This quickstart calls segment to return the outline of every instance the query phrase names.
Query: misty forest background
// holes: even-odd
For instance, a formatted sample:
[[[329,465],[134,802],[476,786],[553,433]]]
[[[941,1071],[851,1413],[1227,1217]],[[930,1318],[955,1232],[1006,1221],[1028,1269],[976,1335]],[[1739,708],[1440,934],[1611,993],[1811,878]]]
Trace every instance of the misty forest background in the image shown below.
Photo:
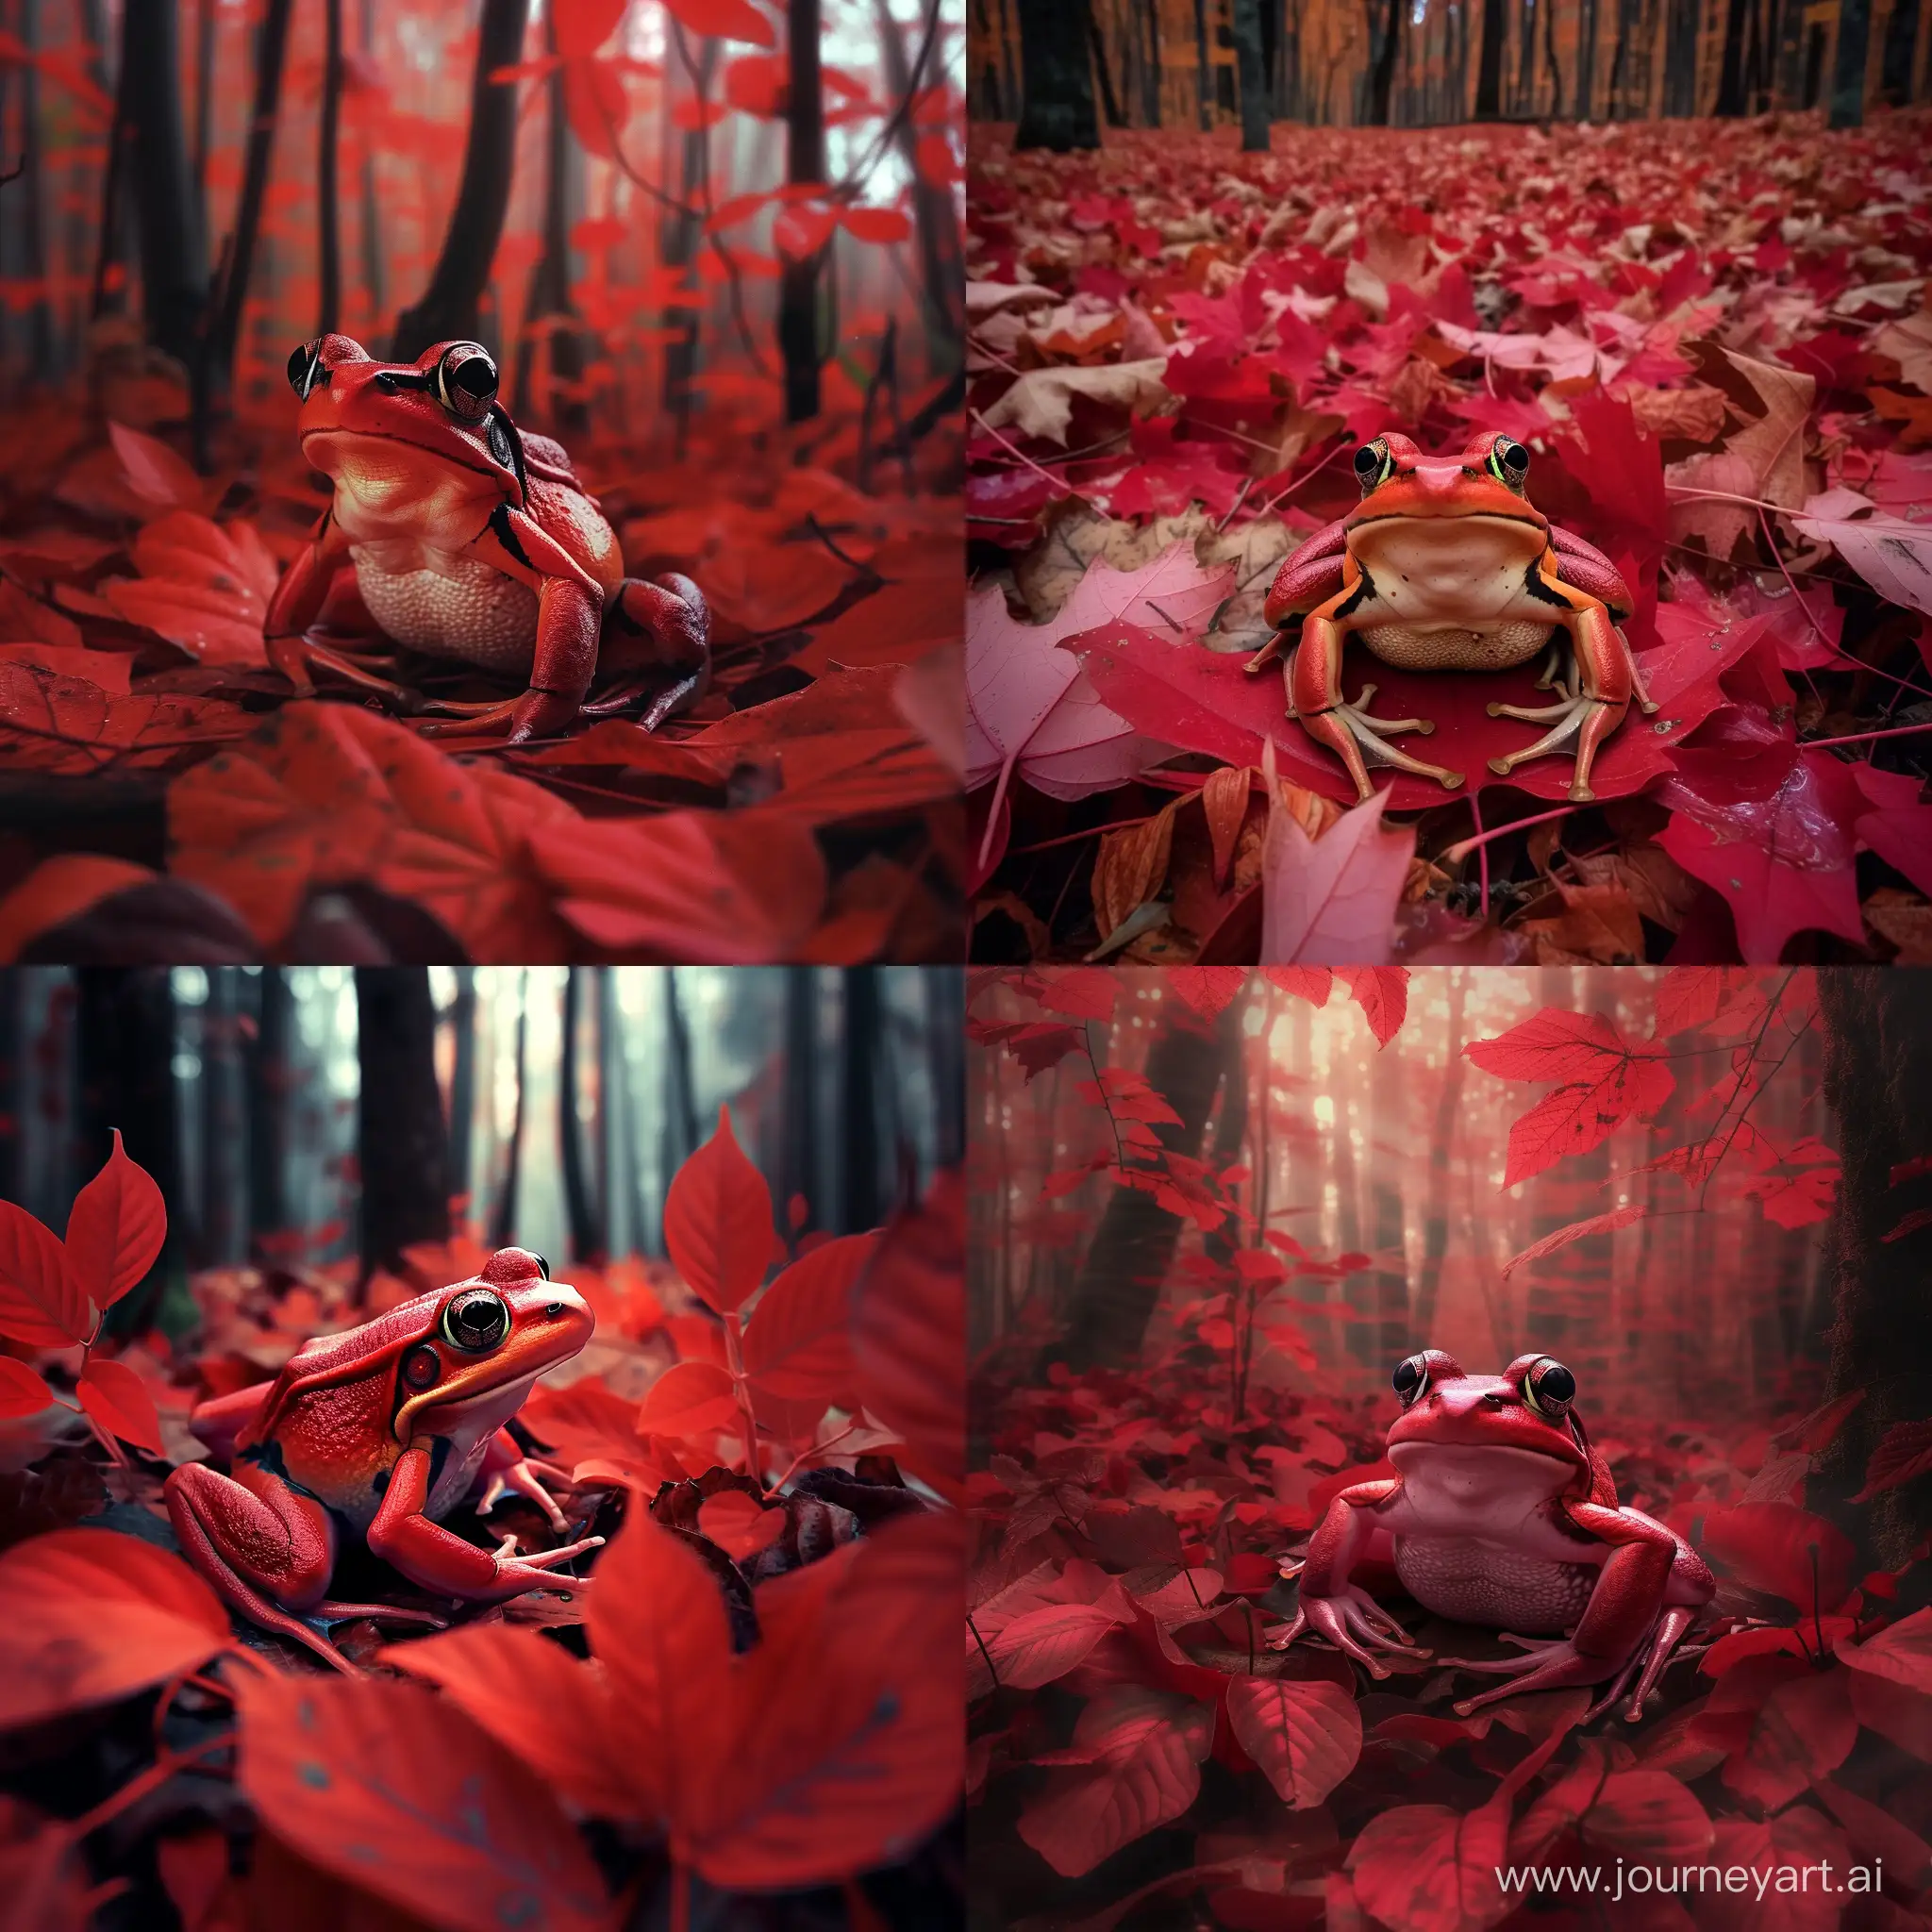
[[[155,1174],[169,1204],[169,1244],[148,1282],[112,1309],[109,1325],[126,1334],[193,1319],[186,1271],[241,1264],[393,1269],[409,1243],[443,1241],[469,1223],[486,1244],[533,1247],[561,1274],[570,1262],[664,1253],[660,1217],[668,1181],[729,1104],[737,1139],[767,1176],[781,1222],[794,1195],[805,1203],[800,1231],[868,1230],[961,1150],[960,977],[953,969],[278,968],[15,969],[0,978],[0,1191],[59,1229],[77,1188],[98,1169],[118,1125],[129,1155]]]
[[[1266,150],[1269,122],[1411,126],[1492,120],[1600,121],[1825,108],[1832,126],[1856,125],[1870,108],[1924,100],[1931,42],[1921,0],[971,0],[969,108],[975,120],[1022,123],[1017,144],[1094,145],[1104,125],[1207,131],[1238,125],[1246,149]]]

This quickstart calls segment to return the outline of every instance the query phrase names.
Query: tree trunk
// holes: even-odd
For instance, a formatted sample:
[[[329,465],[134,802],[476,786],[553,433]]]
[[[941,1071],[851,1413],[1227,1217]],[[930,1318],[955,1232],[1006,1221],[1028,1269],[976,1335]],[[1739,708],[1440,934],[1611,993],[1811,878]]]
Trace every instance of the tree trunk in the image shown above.
[[[39,53],[39,0],[16,0],[17,41],[24,57],[17,69],[20,91],[18,153],[0,158],[0,165],[22,171],[7,191],[8,225],[0,234],[11,233],[18,252],[9,262],[12,273],[34,290],[28,310],[28,369],[35,382],[45,382],[55,375],[54,315],[46,291],[45,183],[41,138],[40,75],[33,57]]]
[[[859,1233],[880,1224],[885,1217],[880,1187],[880,1130],[882,1011],[875,966],[848,967],[841,974],[842,999],[840,1077],[842,1163],[841,1233]]]
[[[397,360],[413,360],[430,344],[444,340],[483,339],[478,308],[498,246],[510,194],[515,160],[517,90],[513,83],[492,83],[492,71],[520,62],[530,0],[483,0],[467,142],[458,196],[429,285],[419,303],[399,316],[390,354]]]
[[[1556,14],[1555,0],[1545,0],[1543,15],[1545,64],[1551,79],[1552,92],[1550,114],[1553,120],[1561,119],[1563,112],[1563,90],[1562,75],[1557,54],[1555,37]]]
[[[527,969],[520,974],[517,1021],[514,1044],[514,1068],[515,1099],[502,1191],[497,1200],[491,1224],[491,1244],[498,1248],[511,1244],[514,1235],[526,1108],[527,1078],[527,1015],[529,993],[529,976]]]
[[[361,139],[360,188],[361,205],[360,238],[363,277],[372,323],[382,318],[386,308],[386,281],[381,222],[378,212],[375,179],[375,145],[365,123]],[[365,58],[375,59],[375,0],[360,0],[358,46]]]
[[[701,203],[708,170],[708,142],[705,130],[687,129],[678,141],[679,199],[689,212],[663,210],[659,223],[659,258],[666,268],[688,269],[696,253],[702,235]],[[666,346],[663,373],[663,403],[675,418],[677,449],[681,456],[689,430],[703,310],[691,308],[665,311],[665,324],[678,332]],[[722,42],[708,35],[703,39],[694,75],[694,96],[708,93]]]
[[[1114,85],[1106,47],[1098,23],[1092,13],[1090,0],[1087,23],[1092,60],[1092,69],[1100,90],[1103,112],[1108,126],[1119,128],[1127,125]]]
[[[1834,73],[1829,103],[1828,125],[1832,130],[1862,125],[1870,25],[1870,0],[1840,0]]]
[[[146,340],[189,370],[198,365],[201,329],[208,292],[204,243],[188,169],[177,84],[176,9],[173,0],[126,0],[123,21],[121,94],[125,133],[125,175],[132,188],[138,229]]]
[[[895,140],[903,165],[913,185],[913,208],[922,270],[922,291],[928,365],[936,372],[950,371],[960,359],[964,336],[964,278],[960,226],[956,218],[952,191],[928,183],[916,168],[918,136],[910,113],[900,117]],[[896,102],[914,91],[914,85],[933,85],[933,55],[916,77],[909,68],[901,29],[885,0],[874,0],[875,20],[890,98]]]
[[[1506,0],[1483,0],[1483,33],[1476,89],[1474,118],[1480,121],[1500,119],[1504,45],[1507,29]]]
[[[336,331],[341,308],[338,174],[338,134],[342,65],[341,0],[325,0],[325,46],[319,118],[317,192],[319,232],[319,300],[318,335]]]
[[[1158,0],[1146,0],[1145,9],[1146,28],[1146,54],[1143,70],[1147,102],[1146,125],[1157,130],[1162,124],[1162,74]]]
[[[434,1058],[435,1011],[426,967],[356,968],[358,1068],[358,1152],[360,1181],[360,1249],[364,1283],[375,1270],[399,1268],[404,1249],[416,1242],[447,1241],[450,1232],[448,1141]]]
[[[202,1191],[201,1231],[204,1261],[210,1266],[229,1266],[242,1261],[246,1253],[245,1206],[247,1134],[240,1034],[239,968],[230,965],[207,968],[208,996],[201,1009]]]
[[[475,1108],[476,1002],[475,968],[456,968],[457,989],[449,1018],[453,1033],[452,1072],[448,1125],[449,1154],[449,1185],[452,1200],[462,1200],[464,1216],[476,1220],[476,1204],[469,1198],[472,1191],[471,1144]]]
[[[567,113],[564,69],[559,65],[547,77],[546,170],[542,227],[543,250],[532,271],[518,347],[515,385],[519,409],[536,415],[567,435],[582,430],[589,418],[579,388],[584,361],[572,294],[570,241],[573,140]],[[540,339],[549,383],[541,406],[536,400],[534,375]],[[556,54],[555,13],[545,17],[549,49]]]
[[[935,1158],[940,1167],[957,1166],[964,1158],[966,1091],[963,1047],[963,969],[956,966],[922,968],[917,975],[924,999],[930,1082],[936,1114]]]
[[[1598,25],[1597,0],[1582,0],[1580,5],[1576,114],[1577,121],[1587,123],[1591,119],[1594,96]]]
[[[1432,1125],[1424,1231],[1424,1249],[1414,1294],[1411,1330],[1418,1348],[1432,1346],[1441,1278],[1448,1243],[1450,1167],[1468,1062],[1462,1053],[1467,985],[1464,972],[1451,968],[1448,985],[1447,1058]]]
[[[1023,104],[1014,142],[1016,149],[1042,148],[1056,153],[1098,148],[1101,140],[1093,103],[1087,20],[1091,0],[1016,0],[1023,62]]]
[[[1817,976],[1825,1028],[1824,1093],[1837,1118],[1842,1174],[1832,1237],[1836,1265],[1834,1345],[1827,1393],[1834,1397],[1863,1389],[1866,1395],[1825,1453],[1813,1502],[1859,1540],[1870,1561],[1888,1568],[1901,1567],[1932,1529],[1932,1474],[1922,1474],[1853,1509],[1848,1499],[1861,1489],[1871,1454],[1890,1427],[1932,1416],[1932,1327],[1924,1319],[1924,1281],[1932,1257],[1932,1224],[1890,1241],[1887,1236],[1914,1213],[1932,1208],[1932,1174],[1890,1184],[1893,1168],[1932,1155],[1932,1117],[1924,1097],[1932,1091],[1932,1018],[1920,974],[1862,967],[1821,969]]]
[[[230,388],[242,321],[269,182],[292,0],[268,0],[258,41],[255,89],[241,192],[234,227],[224,249],[224,264],[204,352],[195,363],[197,443],[205,433],[209,408],[217,395],[225,395]]]
[[[1237,60],[1243,151],[1266,153],[1270,145],[1271,104],[1267,64],[1263,54],[1261,25],[1262,0],[1233,0],[1233,32]],[[1398,11],[1403,0],[1390,0],[1391,6]]]
[[[699,1136],[695,1107],[690,1038],[678,992],[675,968],[665,968],[663,977],[666,1046],[662,1170],[668,1181],[698,1145]]]
[[[1076,1371],[1098,1365],[1124,1366],[1135,1357],[1171,1266],[1181,1221],[1138,1189],[1119,1184],[1109,1196],[1074,1290],[1064,1355]],[[1239,1016],[1245,1003],[1238,999],[1221,1013],[1211,1034],[1169,993],[1148,1055],[1145,1076],[1180,1117],[1180,1125],[1159,1124],[1153,1130],[1165,1150],[1198,1158],[1214,1099],[1232,1056],[1240,1051]]]
[[[257,1261],[270,1257],[264,1238],[275,1236],[290,1225],[287,1191],[291,1053],[295,1038],[293,999],[284,968],[267,965],[260,971],[255,1040],[248,1057],[248,1141],[251,1250]]]
[[[781,1124],[778,1172],[781,1215],[788,1225],[791,1200],[802,1197],[808,1210],[799,1232],[825,1224],[829,1204],[822,1198],[820,1185],[818,1109],[820,988],[817,971],[810,967],[793,967],[787,970],[784,990]]]
[[[1720,79],[1714,112],[1721,117],[1740,117],[1746,111],[1744,75],[1744,46],[1746,31],[1747,0],[1728,0],[1721,57]]]
[[[175,1076],[175,1020],[170,969],[83,967],[76,971],[77,1096],[75,1172],[81,1185],[91,1179],[112,1153],[112,1129],[119,1128],[126,1155],[152,1174],[168,1208],[167,1241],[144,1282],[108,1310],[108,1327],[114,1334],[138,1334],[151,1324],[166,1279],[200,1259],[193,1221],[184,1198]]]
[[[582,984],[585,968],[568,967],[563,1000],[559,1085],[560,1161],[564,1186],[572,1260],[603,1265],[608,1246],[601,1225],[598,1205],[592,1196],[586,1157],[586,1133],[579,1108],[579,1038],[583,1018]]]
[[[1197,54],[1197,108],[1199,130],[1205,133],[1211,129],[1213,116],[1210,96],[1210,60],[1208,18],[1208,0],[1195,0],[1195,13]]]
[[[1914,63],[1920,17],[1920,0],[1894,0],[1888,25],[1881,67],[1880,96],[1887,105],[1901,107],[1909,104],[1913,97]]]
[[[27,1117],[28,1089],[25,1074],[26,1032],[23,1018],[29,982],[17,972],[0,976],[0,1200],[24,1205],[25,1180],[23,1121]]]
[[[781,270],[777,334],[783,362],[787,423],[815,419],[821,408],[820,377],[823,359],[819,308],[820,279],[825,246],[801,258],[786,258]],[[795,187],[825,181],[824,111],[820,52],[821,24],[820,0],[788,0],[788,44],[790,66],[787,104],[787,181]]]
[[[196,80],[194,134],[192,158],[192,183],[199,227],[204,236],[208,229],[206,167],[210,146],[216,44],[215,0],[197,0],[195,65]]]
[[[126,258],[125,176],[127,153],[134,130],[133,93],[125,65],[125,23],[124,11],[122,60],[113,84],[115,109],[107,136],[107,149],[97,217],[96,254],[89,308],[90,321],[125,308],[125,275],[112,276],[112,271],[123,268]],[[107,91],[106,50],[108,35],[103,0],[83,0],[83,29],[96,52],[92,69],[97,82]],[[194,202],[197,233],[206,234],[206,222],[197,190]],[[212,0],[204,0],[204,6],[211,8]]]

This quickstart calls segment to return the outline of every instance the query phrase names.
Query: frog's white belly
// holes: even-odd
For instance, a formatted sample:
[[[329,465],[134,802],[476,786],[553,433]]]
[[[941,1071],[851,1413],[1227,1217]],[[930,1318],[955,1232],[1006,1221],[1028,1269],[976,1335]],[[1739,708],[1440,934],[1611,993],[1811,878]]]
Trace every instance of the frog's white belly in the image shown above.
[[[358,588],[367,611],[389,637],[425,653],[459,658],[493,671],[527,677],[533,661],[539,603],[536,592],[468,552],[441,550],[415,539],[391,539],[351,545]]]
[[[1541,651],[1551,633],[1554,609],[1525,591],[1525,573],[1545,549],[1546,538],[1536,526],[1497,518],[1457,517],[1437,519],[1391,519],[1371,523],[1350,534],[1350,549],[1370,577],[1374,595],[1354,612],[1354,626],[1375,657],[1402,668],[1498,670],[1525,662]]]
[[[1394,1541],[1395,1570],[1408,1594],[1434,1613],[1457,1621],[1525,1635],[1555,1635],[1574,1627],[1582,1616],[1597,1579],[1597,1570],[1589,1564],[1551,1561],[1510,1545],[1464,1537],[1437,1538],[1400,1536]]]

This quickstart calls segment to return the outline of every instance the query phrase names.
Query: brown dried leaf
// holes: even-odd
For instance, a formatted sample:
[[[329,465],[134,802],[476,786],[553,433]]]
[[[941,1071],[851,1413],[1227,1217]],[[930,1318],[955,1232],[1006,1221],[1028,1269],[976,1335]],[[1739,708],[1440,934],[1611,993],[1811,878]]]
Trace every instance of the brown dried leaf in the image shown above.
[[[1644,957],[1644,942],[1640,916],[1628,891],[1620,883],[1574,886],[1557,880],[1557,887],[1563,909],[1557,916],[1523,921],[1517,929],[1533,940],[1538,964],[1640,964]]]
[[[1172,847],[1174,815],[1186,795],[1174,799],[1149,821],[1102,835],[1093,871],[1091,890],[1097,928],[1105,940],[1135,908],[1158,896],[1166,881]]]
[[[1212,845],[1212,867],[1216,886],[1224,884],[1251,795],[1251,769],[1224,766],[1209,774],[1202,788],[1201,798]]]
[[[1721,391],[1706,384],[1694,384],[1684,390],[1658,390],[1633,385],[1627,396],[1638,429],[1645,435],[1707,443],[1721,432],[1725,420],[1726,399]]]

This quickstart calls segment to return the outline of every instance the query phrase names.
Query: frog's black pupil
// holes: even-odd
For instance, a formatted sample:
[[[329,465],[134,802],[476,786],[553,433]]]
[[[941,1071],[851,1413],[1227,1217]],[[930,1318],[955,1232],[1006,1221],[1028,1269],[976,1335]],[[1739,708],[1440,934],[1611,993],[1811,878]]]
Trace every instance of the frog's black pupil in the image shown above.
[[[1421,1380],[1421,1372],[1414,1360],[1408,1359],[1401,1363],[1393,1373],[1393,1386],[1397,1393],[1406,1400],[1413,1393]]]
[[[487,356],[474,355],[458,361],[447,374],[450,386],[475,402],[486,401],[494,395],[496,389],[496,371]]]
[[[1528,454],[1522,445],[1511,442],[1504,445],[1501,452],[1501,459],[1505,467],[1514,473],[1524,473],[1528,466]]]
[[[1366,480],[1377,473],[1381,465],[1380,456],[1373,445],[1365,445],[1357,451],[1354,460],[1354,468],[1358,477]]]
[[[551,1277],[546,1258],[540,1254],[535,1254],[534,1257],[537,1262],[541,1277],[547,1280]]]
[[[503,1307],[493,1296],[481,1294],[460,1302],[452,1308],[449,1319],[452,1337],[459,1345],[472,1349],[489,1348],[501,1340],[507,1325]]]
[[[1540,1398],[1559,1405],[1572,1402],[1577,1390],[1574,1374],[1561,1364],[1551,1364],[1542,1371],[1537,1379],[1537,1392]]]
[[[306,400],[315,369],[317,343],[309,342],[298,346],[291,355],[287,367],[288,380],[298,396]]]

